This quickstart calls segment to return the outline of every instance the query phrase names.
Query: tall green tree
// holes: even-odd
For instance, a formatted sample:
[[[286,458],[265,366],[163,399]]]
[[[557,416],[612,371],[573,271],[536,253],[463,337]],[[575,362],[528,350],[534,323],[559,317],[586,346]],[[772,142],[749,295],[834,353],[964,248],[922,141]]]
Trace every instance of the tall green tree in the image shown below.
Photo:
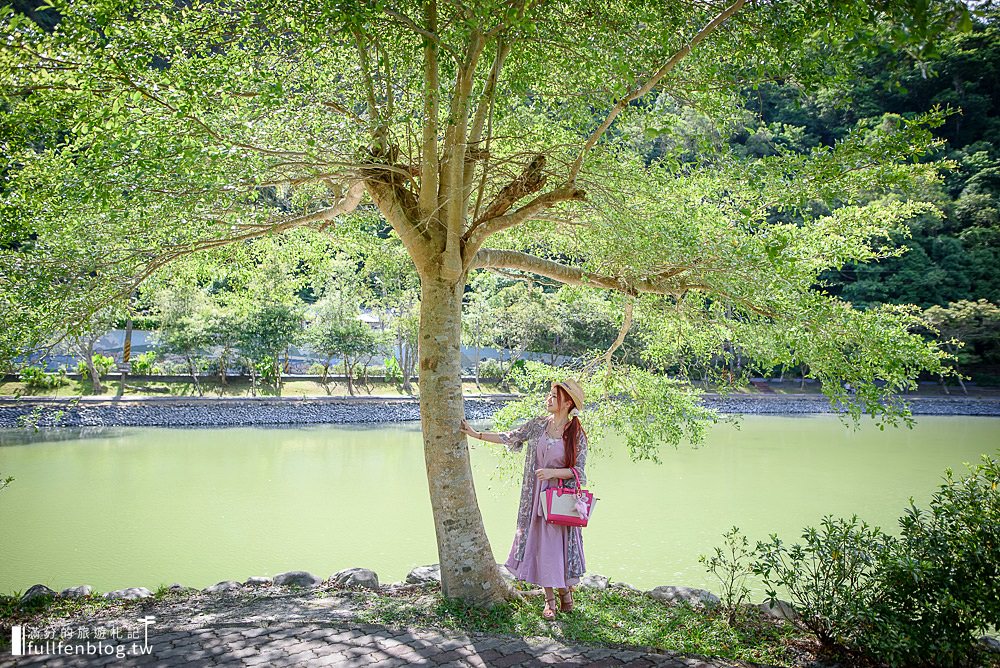
[[[198,375],[199,358],[212,342],[211,318],[212,314],[212,305],[207,295],[195,286],[187,285],[178,285],[160,290],[155,297],[155,308],[159,318],[158,343],[163,352],[179,355],[184,359],[196,390],[201,397],[204,393]]]
[[[354,296],[339,290],[330,290],[314,305],[311,319],[303,335],[311,349],[325,358],[323,381],[325,383],[330,360],[335,357],[340,357],[343,363],[349,394],[354,395],[354,368],[359,358],[376,354],[379,348],[380,338],[370,327],[359,319],[360,313],[359,301]]]
[[[892,306],[859,312],[813,287],[822,269],[883,257],[885,239],[922,208],[917,204],[871,202],[870,194],[933,175],[910,159],[926,150],[931,137],[919,122],[845,139],[833,149],[818,147],[805,156],[777,154],[749,164],[722,156],[693,166],[638,157],[620,131],[627,121],[641,118],[656,99],[667,99],[725,117],[744,81],[793,76],[805,85],[846,74],[830,48],[863,48],[869,26],[882,27],[921,58],[933,37],[962,18],[965,6],[953,0],[857,0],[695,1],[618,3],[505,1],[352,3],[311,0],[293,6],[268,0],[237,0],[229,4],[52,0],[59,24],[51,30],[6,7],[0,8],[0,78],[4,123],[0,309],[4,347],[29,346],[70,311],[94,308],[184,255],[308,227],[342,240],[376,209],[403,245],[420,279],[419,378],[425,461],[445,595],[488,606],[510,591],[497,571],[477,505],[461,418],[460,346],[463,292],[470,273],[481,268],[521,273],[644,297],[640,310],[655,322],[714,318],[719,336],[742,338],[742,350],[771,364],[805,361],[833,398],[891,420],[901,413],[886,395],[912,383],[918,372],[940,368],[941,351],[910,333],[917,314]],[[691,432],[695,398],[679,384],[625,370],[601,375],[592,387],[629,402],[603,414],[635,429],[639,452]],[[653,407],[684,399],[693,410],[672,413],[681,423],[646,422]],[[774,222],[768,215],[782,209],[802,212],[799,223]],[[841,205],[828,214],[811,214],[813,200]],[[849,398],[839,391],[839,378],[861,389]]]

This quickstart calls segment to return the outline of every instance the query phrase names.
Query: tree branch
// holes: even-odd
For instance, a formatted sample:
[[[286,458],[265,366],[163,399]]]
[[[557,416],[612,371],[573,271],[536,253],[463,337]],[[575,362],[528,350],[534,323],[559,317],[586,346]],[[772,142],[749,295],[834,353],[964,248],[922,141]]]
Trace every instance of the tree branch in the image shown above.
[[[630,300],[626,303],[623,323],[615,340],[604,354],[585,365],[581,373],[587,376],[603,359],[609,374],[612,369],[612,358],[613,354],[622,344],[633,322],[634,300]]]
[[[482,220],[475,223],[465,235],[467,253],[475,253],[490,235],[505,229],[516,226],[532,218],[537,214],[561,201],[582,200],[586,197],[585,191],[578,189],[571,185],[567,185],[560,188],[538,196],[528,203],[511,213]],[[514,198],[511,203],[522,197],[515,188],[511,194]],[[498,210],[509,208],[510,204],[502,205],[506,202],[497,202]],[[539,187],[545,183],[543,176]],[[494,208],[492,204],[487,214]],[[515,181],[512,186],[518,183]]]
[[[196,116],[189,114],[183,114],[183,118],[191,120],[214,139],[219,142],[269,155],[308,157],[307,152],[270,149],[242,142],[232,141],[227,140]],[[179,110],[168,102],[137,83],[132,79],[118,60],[112,56],[111,60],[128,86],[145,97],[162,106],[176,115]]]
[[[519,270],[547,277],[565,284],[609,289],[629,295],[634,295],[641,292],[668,295],[679,295],[686,289],[666,281],[685,270],[681,269],[659,275],[656,280],[646,279],[630,280],[623,278],[587,272],[582,269],[517,251],[483,248],[476,253],[470,264],[469,268],[493,269],[498,268]]]
[[[441,259],[442,277],[458,280],[462,272],[463,264],[461,239],[464,229],[468,205],[464,178],[468,146],[469,104],[477,64],[484,45],[482,34],[476,29],[470,36],[464,61],[456,76],[455,90],[450,103],[449,122],[446,130],[440,172],[440,180],[438,204],[440,209],[445,212],[445,235]]]
[[[742,8],[747,0],[737,0],[728,7],[705,26],[685,45],[672,56],[646,83],[618,102],[609,113],[607,117],[588,139],[571,168],[566,182],[572,183],[578,175],[587,154],[610,126],[618,115],[633,101],[641,97],[652,90],[662,79],[706,37],[714,31],[723,23]]]
[[[424,46],[424,73],[423,104],[424,118],[420,161],[421,169],[418,199],[420,218],[426,225],[436,213],[438,205],[438,178],[439,168],[437,150],[437,129],[439,110],[439,66],[437,52],[437,40],[428,40]],[[425,18],[429,32],[434,33],[437,29],[437,11],[436,0],[429,0],[425,5]]]
[[[365,181],[365,186],[382,215],[401,239],[419,273],[422,273],[431,256],[430,235],[426,225],[420,225],[421,220],[417,200],[411,192],[402,186],[397,175],[391,172],[372,170]]]
[[[376,135],[376,139],[380,139],[379,135],[379,115],[377,101],[375,94],[373,81],[371,75],[371,71],[366,48],[363,41],[365,36],[356,26],[352,30],[358,55],[370,118]]]
[[[431,28],[430,21],[428,29],[422,28],[418,25],[408,16],[400,12],[388,9],[384,9],[385,14],[395,19],[400,23],[425,39],[433,43],[436,48],[446,50],[458,63],[459,59],[458,54],[446,44],[442,42],[436,33],[436,25]],[[430,3],[435,5],[433,10],[436,16],[436,3]],[[436,24],[436,18],[434,22]]]
[[[467,144],[471,147],[477,148],[481,140],[488,115],[492,119],[496,88],[502,66],[511,48],[511,44],[502,38],[497,41],[497,51],[474,117]],[[464,177],[465,185],[464,196],[467,202],[471,195],[476,161],[470,159],[466,160]],[[482,187],[485,182],[489,157],[490,137],[487,135],[484,157]],[[477,210],[473,215],[478,216]]]
[[[737,303],[752,312],[765,317],[778,317],[775,312],[753,305],[744,298],[738,297],[707,284],[701,283],[689,283],[683,280],[670,280],[689,270],[685,266],[663,271],[651,277],[629,279],[590,272],[518,251],[482,248],[476,254],[469,264],[469,269],[510,269],[532,273],[549,278],[564,284],[609,289],[631,296],[643,293],[680,297],[690,289],[715,294]]]
[[[93,310],[95,311],[114,301],[132,293],[145,280],[159,269],[173,261],[197,252],[286,231],[293,228],[330,220],[353,211],[358,205],[364,193],[364,182],[359,180],[351,184],[340,201],[333,205],[312,213],[295,216],[233,236],[210,239],[168,248],[151,259],[140,273],[127,283],[127,287],[101,303]]]

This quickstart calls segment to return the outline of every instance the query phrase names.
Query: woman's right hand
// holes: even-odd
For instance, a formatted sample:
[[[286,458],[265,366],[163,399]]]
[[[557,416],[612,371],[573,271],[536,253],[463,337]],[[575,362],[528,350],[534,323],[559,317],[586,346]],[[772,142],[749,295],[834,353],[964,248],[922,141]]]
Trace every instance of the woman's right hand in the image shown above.
[[[465,434],[471,436],[478,438],[480,433],[472,429],[465,419],[462,419],[460,427],[460,431]]]

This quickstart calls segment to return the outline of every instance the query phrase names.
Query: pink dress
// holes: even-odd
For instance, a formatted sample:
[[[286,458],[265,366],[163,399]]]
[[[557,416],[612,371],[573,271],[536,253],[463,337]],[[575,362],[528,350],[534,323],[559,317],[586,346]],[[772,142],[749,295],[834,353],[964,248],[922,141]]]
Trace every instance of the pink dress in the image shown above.
[[[519,516],[527,515],[522,546],[521,531],[515,537],[505,565],[515,578],[543,587],[565,588],[579,583],[579,576],[585,569],[582,546],[582,534],[579,527],[569,527],[551,524],[545,521],[541,506],[544,488],[559,486],[559,479],[541,481],[535,478],[529,502],[527,493],[522,498],[522,504],[528,502],[527,513],[519,512]],[[525,466],[526,488],[529,474],[534,478],[534,470],[540,468],[568,468],[562,438],[551,439],[543,429],[536,439],[532,439],[527,455],[531,455],[534,449],[534,466]],[[520,550],[523,558],[519,561],[517,555]],[[583,464],[578,458],[577,466]],[[570,565],[570,554],[574,561]]]

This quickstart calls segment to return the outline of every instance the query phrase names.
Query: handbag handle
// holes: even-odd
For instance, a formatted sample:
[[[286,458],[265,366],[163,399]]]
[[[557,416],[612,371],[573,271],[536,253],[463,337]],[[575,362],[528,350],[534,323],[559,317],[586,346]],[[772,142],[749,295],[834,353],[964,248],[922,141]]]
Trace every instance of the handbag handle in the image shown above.
[[[575,467],[569,467],[574,477],[576,484],[576,494],[579,496],[581,493],[581,485],[580,481],[579,476]],[[558,487],[564,487],[564,479],[559,479],[558,483]]]

